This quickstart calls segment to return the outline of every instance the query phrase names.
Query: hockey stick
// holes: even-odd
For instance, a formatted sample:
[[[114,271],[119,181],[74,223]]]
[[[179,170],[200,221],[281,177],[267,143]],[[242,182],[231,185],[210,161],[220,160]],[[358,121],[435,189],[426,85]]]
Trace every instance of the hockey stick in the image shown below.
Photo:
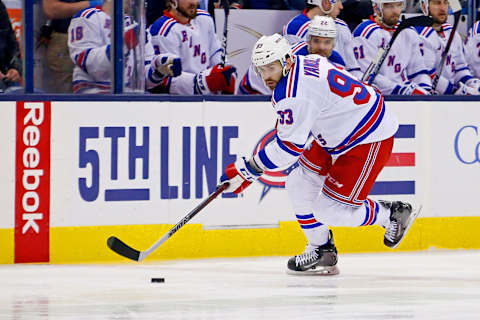
[[[434,78],[432,81],[432,87],[431,92],[434,93],[438,84],[439,80],[449,51],[460,19],[461,13],[462,8],[458,0],[450,0],[450,5],[452,10],[454,14],[454,23],[451,32],[447,41],[447,44],[443,53],[439,64],[436,70],[437,70]]]
[[[414,26],[431,26],[433,23],[433,19],[430,17],[422,15],[406,19],[401,22],[396,29],[391,38],[388,44],[384,47],[380,48],[376,57],[371,63],[365,72],[362,78],[362,81],[368,84],[372,84],[389,52],[395,40],[402,30]]]
[[[221,193],[228,188],[229,184],[230,183],[226,182],[217,187],[216,191],[211,194],[203,201],[183,218],[171,229],[161,238],[157,241],[148,249],[144,251],[139,251],[131,247],[118,238],[114,236],[109,237],[107,241],[107,246],[113,251],[122,256],[135,261],[141,262],[160,246],[167,240],[171,237],[182,227],[187,223],[198,213],[212,201]]]
[[[221,67],[224,67],[226,62],[227,50],[227,45],[228,25],[228,18],[230,10],[229,0],[222,0],[221,2],[223,6],[225,16],[224,19],[224,27],[223,34],[222,45],[221,64],[220,62]]]

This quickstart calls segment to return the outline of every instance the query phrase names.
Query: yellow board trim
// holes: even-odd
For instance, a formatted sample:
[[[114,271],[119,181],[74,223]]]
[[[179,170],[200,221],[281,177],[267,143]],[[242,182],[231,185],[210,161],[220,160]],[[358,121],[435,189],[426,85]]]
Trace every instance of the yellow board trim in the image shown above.
[[[306,244],[306,240],[297,222],[280,222],[279,228],[251,229],[205,230],[198,224],[188,224],[151,255],[147,260],[163,260],[167,259],[229,257],[253,256],[292,255],[302,252]],[[145,250],[170,229],[173,225],[129,225],[127,226],[55,227],[50,229],[50,263],[118,262],[127,260],[117,255],[107,248],[106,239],[113,234],[139,250]],[[449,249],[480,249],[480,237],[474,236],[480,228],[480,217],[444,217],[440,218],[418,218],[407,237],[397,251],[406,251],[425,250],[430,248]],[[383,229],[377,226],[356,228],[340,227],[333,228],[337,248],[340,253],[376,252],[393,251],[383,245]],[[0,229],[0,240],[3,246],[0,255],[0,263],[13,263],[13,231],[9,229]]]
[[[9,264],[14,263],[14,229],[0,229],[0,264]]]

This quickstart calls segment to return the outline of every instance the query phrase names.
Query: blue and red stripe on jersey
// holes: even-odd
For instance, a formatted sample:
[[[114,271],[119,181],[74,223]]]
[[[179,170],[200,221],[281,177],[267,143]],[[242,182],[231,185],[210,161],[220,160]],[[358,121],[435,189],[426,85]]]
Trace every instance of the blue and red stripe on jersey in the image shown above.
[[[291,48],[293,56],[294,55],[307,55],[309,54],[308,49],[308,44],[304,41],[300,41]]]
[[[300,156],[303,152],[304,145],[297,144],[290,142],[286,141],[282,141],[277,134],[276,139],[276,140],[281,149],[290,154],[296,157]]]
[[[317,221],[312,213],[309,214],[303,215],[296,214],[297,221],[299,222],[301,228],[304,229],[310,229],[321,226],[323,224]]]
[[[280,101],[285,98],[289,98],[296,97],[299,72],[298,62],[295,62],[292,66],[287,76],[282,78],[278,83],[273,92],[272,97],[272,103],[274,106]]]
[[[295,35],[299,37],[304,38],[308,30],[308,27],[310,23],[310,18],[307,17],[304,11],[304,13],[298,15],[291,19],[284,27],[282,31],[284,36],[285,35]]]
[[[156,20],[150,28],[150,32],[152,36],[154,36],[158,35],[166,37],[171,29],[177,22],[175,19],[167,16],[162,16]]]
[[[385,112],[385,108],[383,96],[377,94],[377,98],[375,102],[368,112],[355,128],[338,146],[331,148],[325,148],[326,151],[331,154],[338,154],[344,152],[358,144],[362,141],[376,129],[382,120]]]
[[[83,71],[88,73],[86,64],[88,56],[92,49],[90,48],[88,49],[83,51],[76,55],[75,54],[75,59],[76,65],[82,69]]]
[[[380,28],[378,24],[377,25],[374,21],[368,20],[366,21],[357,26],[358,27],[354,30],[353,35],[355,37],[363,37],[367,39],[369,38],[374,31],[375,30]]]

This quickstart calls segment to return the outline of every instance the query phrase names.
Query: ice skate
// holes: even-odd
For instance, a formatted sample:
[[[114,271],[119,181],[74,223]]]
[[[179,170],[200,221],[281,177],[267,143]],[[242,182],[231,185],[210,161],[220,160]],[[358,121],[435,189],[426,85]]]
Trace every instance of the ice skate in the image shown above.
[[[398,247],[419,214],[421,209],[421,207],[418,208],[418,210],[413,210],[412,206],[408,203],[399,201],[384,201],[380,200],[379,203],[386,208],[390,210],[390,220],[389,224],[385,227],[386,229],[384,237],[384,244],[389,247],[393,249]]]
[[[287,266],[287,274],[298,275],[335,275],[339,273],[339,269],[336,265],[338,260],[337,254],[337,250],[334,244],[332,231],[330,231],[329,239],[327,243],[315,249],[293,257],[289,259]]]

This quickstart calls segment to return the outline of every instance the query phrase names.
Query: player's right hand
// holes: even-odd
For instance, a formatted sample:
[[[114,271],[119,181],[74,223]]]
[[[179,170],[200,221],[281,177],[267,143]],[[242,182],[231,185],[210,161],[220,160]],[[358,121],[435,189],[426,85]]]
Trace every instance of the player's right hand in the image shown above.
[[[230,186],[224,192],[232,192],[236,194],[240,193],[261,176],[261,173],[257,172],[248,162],[245,157],[242,157],[234,163],[230,164],[226,167],[224,174],[220,178],[221,183],[228,181]]]
[[[406,82],[405,84],[399,85],[398,94],[401,95],[430,95],[429,91],[416,84],[417,83]]]
[[[237,75],[235,67],[231,65],[227,65],[223,67],[216,65],[209,69],[204,70],[197,74],[196,81],[195,85],[198,91],[203,94],[207,94],[211,93],[215,94],[222,93],[230,94],[234,94],[235,90],[236,79]]]
[[[180,75],[182,71],[182,67],[181,60],[178,56],[169,54],[158,54],[153,59],[153,64],[156,71],[163,75],[167,76],[167,75],[175,77]]]

